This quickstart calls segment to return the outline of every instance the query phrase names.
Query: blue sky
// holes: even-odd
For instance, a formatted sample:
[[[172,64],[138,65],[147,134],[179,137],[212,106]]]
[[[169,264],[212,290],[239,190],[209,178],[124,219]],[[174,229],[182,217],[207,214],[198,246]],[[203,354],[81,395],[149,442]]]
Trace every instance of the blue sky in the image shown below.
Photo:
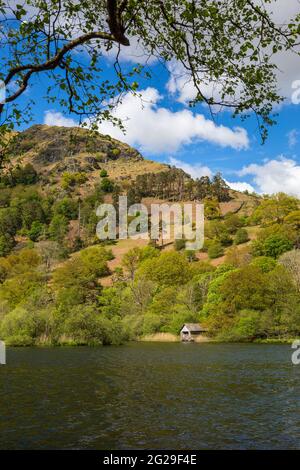
[[[161,65],[155,62],[149,65],[152,75],[150,80],[139,80],[139,86],[143,101],[131,95],[126,96],[116,112],[117,116],[125,119],[126,135],[106,122],[100,128],[100,132],[107,133],[128,143],[139,149],[145,158],[171,163],[182,168],[194,177],[213,174],[220,171],[233,188],[254,190],[260,193],[272,193],[283,191],[300,196],[300,105],[292,104],[291,97],[293,92],[292,85],[295,80],[300,79],[300,58],[298,71],[290,57],[281,57],[282,76],[279,76],[279,84],[287,98],[285,102],[278,110],[278,124],[270,129],[267,142],[262,146],[254,117],[242,122],[237,119],[233,119],[228,111],[219,113],[213,122],[208,110],[201,104],[190,110],[186,100],[194,94],[191,86],[176,79],[175,66],[172,74]],[[33,123],[42,123],[71,126],[77,124],[76,117],[68,115],[57,103],[49,104],[44,98],[48,83],[41,74],[22,99],[24,103],[32,97],[35,101]],[[123,55],[122,59],[125,67],[136,61],[137,54],[142,61],[142,55],[130,51]],[[112,63],[109,57],[105,59],[104,79],[111,76]]]

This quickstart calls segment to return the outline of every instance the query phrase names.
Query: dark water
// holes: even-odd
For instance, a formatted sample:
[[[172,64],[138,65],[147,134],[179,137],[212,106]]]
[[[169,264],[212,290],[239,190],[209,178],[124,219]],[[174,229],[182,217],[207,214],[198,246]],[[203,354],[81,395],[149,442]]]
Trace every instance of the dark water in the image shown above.
[[[27,349],[10,349],[7,356],[8,365],[0,367],[0,448],[21,449],[77,448],[82,449],[261,449],[269,448],[300,449],[300,366],[293,366],[291,362],[291,348],[287,345],[189,344],[157,344],[136,344],[120,347],[87,348]]]

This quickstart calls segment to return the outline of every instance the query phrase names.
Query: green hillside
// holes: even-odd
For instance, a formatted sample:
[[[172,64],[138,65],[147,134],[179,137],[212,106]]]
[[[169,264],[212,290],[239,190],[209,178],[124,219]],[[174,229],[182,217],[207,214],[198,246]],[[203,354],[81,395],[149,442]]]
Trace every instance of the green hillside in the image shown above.
[[[220,175],[194,180],[181,170],[147,160],[129,146],[113,139],[83,129],[42,126],[34,126],[14,137],[5,153],[7,158],[0,179],[0,336],[10,345],[114,344],[162,333],[177,335],[183,322],[202,322],[208,330],[212,340],[248,341],[285,340],[300,334],[300,200],[284,194],[262,197],[230,190]],[[96,235],[97,218],[95,210],[100,203],[109,201],[116,205],[119,195],[127,194],[130,205],[140,201],[148,207],[154,202],[203,202],[205,209],[205,243],[200,251],[187,251],[184,240],[162,240],[160,236],[156,241],[138,240],[99,241]]]

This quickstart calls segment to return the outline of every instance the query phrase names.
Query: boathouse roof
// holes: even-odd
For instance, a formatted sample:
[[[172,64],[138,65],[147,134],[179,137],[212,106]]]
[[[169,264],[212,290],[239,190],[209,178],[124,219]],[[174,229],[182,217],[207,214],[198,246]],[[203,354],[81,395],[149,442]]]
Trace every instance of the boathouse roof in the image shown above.
[[[198,333],[207,331],[207,329],[200,324],[198,323],[185,323],[182,327],[182,328],[186,327],[190,332]]]

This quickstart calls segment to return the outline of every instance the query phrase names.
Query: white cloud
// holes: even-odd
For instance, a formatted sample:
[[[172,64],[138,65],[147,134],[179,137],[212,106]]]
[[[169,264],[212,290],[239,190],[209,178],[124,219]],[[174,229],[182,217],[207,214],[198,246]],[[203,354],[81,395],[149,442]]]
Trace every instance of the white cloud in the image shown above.
[[[273,193],[283,192],[300,197],[300,165],[295,161],[282,156],[277,159],[268,161],[261,165],[257,164],[252,164],[242,169],[238,174],[241,176],[251,175],[255,184],[258,188],[260,193],[275,194]]]
[[[78,126],[77,122],[71,118],[64,117],[62,113],[53,110],[49,110],[44,112],[44,124],[51,126],[55,126],[72,127]]]
[[[172,157],[169,157],[168,162],[171,165],[181,169],[191,176],[192,176],[193,179],[199,178],[203,176],[207,176],[211,177],[212,175],[212,171],[206,166],[201,165],[200,163],[192,164],[176,159]]]
[[[168,81],[166,86],[169,93],[175,96],[178,102],[185,104],[194,99],[197,95],[197,91],[194,85],[190,75],[179,62],[174,61],[168,64],[168,68],[170,73],[170,77]],[[201,83],[199,86],[203,95],[208,98],[214,98],[215,101],[221,101],[222,84],[221,81],[214,82],[208,77],[203,74],[201,78],[202,78]]]
[[[227,185],[228,184],[231,189],[242,192],[247,191],[251,193],[256,191],[255,190],[254,187],[248,183],[244,182],[232,182],[226,181]]]
[[[274,194],[279,192],[283,192],[300,197],[300,166],[293,160],[282,157],[276,159],[266,161],[261,165],[252,163],[236,173],[241,177],[250,176],[252,181],[248,182],[244,181],[233,182],[225,180],[231,189],[243,192],[247,190],[251,193],[255,192],[259,194]],[[169,157],[168,163],[182,169],[187,173],[191,175],[194,179],[203,176],[213,177],[213,173],[208,167],[198,163],[188,163],[173,157]]]
[[[297,143],[298,141],[298,137],[299,133],[296,129],[292,129],[287,135],[288,139],[288,142],[289,148],[293,148]]]
[[[105,57],[114,62],[118,53],[118,60],[121,62],[128,62],[132,63],[137,64],[137,63],[145,65],[146,64],[150,65],[154,64],[157,60],[155,56],[147,52],[147,51],[141,40],[136,37],[130,37],[130,46],[120,46],[120,51],[118,50],[118,46],[115,44],[113,44],[112,48],[108,51],[103,50],[102,52]]]
[[[122,102],[114,112],[114,115],[122,120],[126,130],[125,136],[122,131],[108,122],[101,123],[99,127],[100,132],[124,141],[131,145],[138,146],[143,152],[153,154],[171,152],[175,152],[183,145],[189,144],[194,141],[198,141],[203,140],[220,146],[233,148],[238,150],[248,148],[249,144],[249,139],[246,130],[240,127],[236,127],[231,129],[222,125],[216,125],[212,120],[206,119],[202,114],[194,114],[189,110],[186,109],[174,112],[164,107],[159,107],[157,104],[161,98],[157,89],[150,87],[140,92],[141,99],[129,93],[123,98]]]

